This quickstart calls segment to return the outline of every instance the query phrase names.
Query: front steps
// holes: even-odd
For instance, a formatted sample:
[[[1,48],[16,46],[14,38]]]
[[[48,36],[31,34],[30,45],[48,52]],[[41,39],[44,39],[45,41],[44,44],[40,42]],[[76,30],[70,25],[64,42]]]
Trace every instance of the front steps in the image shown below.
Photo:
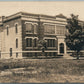
[[[65,59],[76,59],[74,57],[70,56],[70,54],[64,54],[63,57]]]

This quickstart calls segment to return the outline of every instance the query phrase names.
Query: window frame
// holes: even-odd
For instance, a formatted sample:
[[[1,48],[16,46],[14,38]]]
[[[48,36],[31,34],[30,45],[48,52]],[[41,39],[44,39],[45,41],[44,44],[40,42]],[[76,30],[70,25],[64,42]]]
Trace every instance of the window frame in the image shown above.
[[[33,23],[31,22],[25,22],[25,29],[26,33],[31,34],[33,34]],[[31,32],[28,32],[26,29],[26,24],[31,24]]]
[[[15,32],[17,35],[18,31],[18,23],[15,23]],[[17,26],[16,27],[16,25],[17,25]]]
[[[9,25],[7,25],[6,28],[6,33],[8,37],[9,34]]]
[[[32,47],[34,47],[32,45],[32,40],[34,39],[30,38],[26,38],[26,46],[27,48]],[[30,41],[27,39],[32,39]],[[28,41],[29,43],[30,45],[28,45]],[[31,44],[30,44],[30,43],[31,43]]]
[[[43,26],[44,24],[44,34],[47,35],[55,35],[56,33],[55,29],[56,31],[56,25],[54,24],[44,23]],[[45,32],[46,30],[49,30],[53,31],[54,29],[54,33],[50,32]],[[45,25],[50,26],[52,26],[48,29],[46,28]],[[55,27],[52,27],[53,26]]]
[[[37,47],[38,39],[36,36],[33,40],[33,47],[37,48],[35,47]],[[35,41],[36,39],[36,43]]]
[[[55,43],[56,39],[55,38],[51,39],[49,38],[45,38],[46,41],[47,39],[47,47],[50,48],[56,48],[56,44]],[[51,43],[52,43],[52,44],[51,45]],[[53,45],[53,43],[54,43],[54,44]]]
[[[18,53],[16,51],[16,58],[18,58]]]
[[[38,26],[37,22],[36,24],[35,22],[33,25],[34,34],[37,34],[38,30],[37,32]],[[36,29],[35,31],[34,25],[36,25]]]
[[[63,25],[56,25],[56,32],[57,30],[56,34],[59,35],[65,35],[66,33],[66,27]],[[58,27],[59,27],[59,28],[58,29]]]
[[[10,48],[10,57],[12,57],[12,48]]]
[[[16,48],[18,48],[18,38],[16,38]]]

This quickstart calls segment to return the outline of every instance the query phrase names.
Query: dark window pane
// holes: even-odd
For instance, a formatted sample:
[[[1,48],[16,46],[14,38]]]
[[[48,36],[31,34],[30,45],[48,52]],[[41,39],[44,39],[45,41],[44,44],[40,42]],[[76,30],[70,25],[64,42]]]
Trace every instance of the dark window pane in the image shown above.
[[[32,39],[30,39],[29,43],[30,41],[30,43],[29,47],[32,47]]]
[[[18,57],[18,53],[16,53],[16,57]]]
[[[26,47],[32,47],[32,39],[31,38],[27,38],[26,41]]]
[[[18,32],[18,28],[16,23],[15,28],[17,34]]]
[[[16,39],[16,48],[18,48],[18,39]]]
[[[46,39],[47,41],[47,47],[55,47],[55,39]]]
[[[12,48],[10,48],[10,58],[12,55]]]
[[[7,26],[7,36],[9,33],[9,28]]]
[[[34,39],[34,47],[38,46],[37,45],[37,39]]]
[[[26,39],[26,47],[28,47],[28,39]]]

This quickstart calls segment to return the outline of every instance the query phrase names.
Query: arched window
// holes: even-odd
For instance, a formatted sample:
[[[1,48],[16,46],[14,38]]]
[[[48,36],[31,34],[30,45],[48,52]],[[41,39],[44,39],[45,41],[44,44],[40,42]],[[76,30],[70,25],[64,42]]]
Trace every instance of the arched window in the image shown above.
[[[18,33],[18,25],[16,23],[15,28],[15,32]]]
[[[16,48],[18,48],[18,39],[16,39]]]
[[[9,33],[9,27],[7,27],[7,36]]]

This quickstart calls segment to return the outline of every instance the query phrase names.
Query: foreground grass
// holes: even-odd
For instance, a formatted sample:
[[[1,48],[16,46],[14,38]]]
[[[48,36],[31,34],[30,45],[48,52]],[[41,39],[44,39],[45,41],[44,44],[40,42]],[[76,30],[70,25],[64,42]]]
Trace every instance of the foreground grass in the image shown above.
[[[12,72],[12,74],[6,75],[4,75],[0,76],[0,82],[23,82],[23,83],[28,82],[37,82],[35,83],[39,82],[37,83],[42,82],[50,82],[48,83],[53,82],[84,82],[83,80],[84,78],[84,60],[77,60],[61,59],[10,59],[8,60],[0,60],[0,71],[4,71],[5,73],[5,71]],[[4,80],[5,78],[5,81]]]

